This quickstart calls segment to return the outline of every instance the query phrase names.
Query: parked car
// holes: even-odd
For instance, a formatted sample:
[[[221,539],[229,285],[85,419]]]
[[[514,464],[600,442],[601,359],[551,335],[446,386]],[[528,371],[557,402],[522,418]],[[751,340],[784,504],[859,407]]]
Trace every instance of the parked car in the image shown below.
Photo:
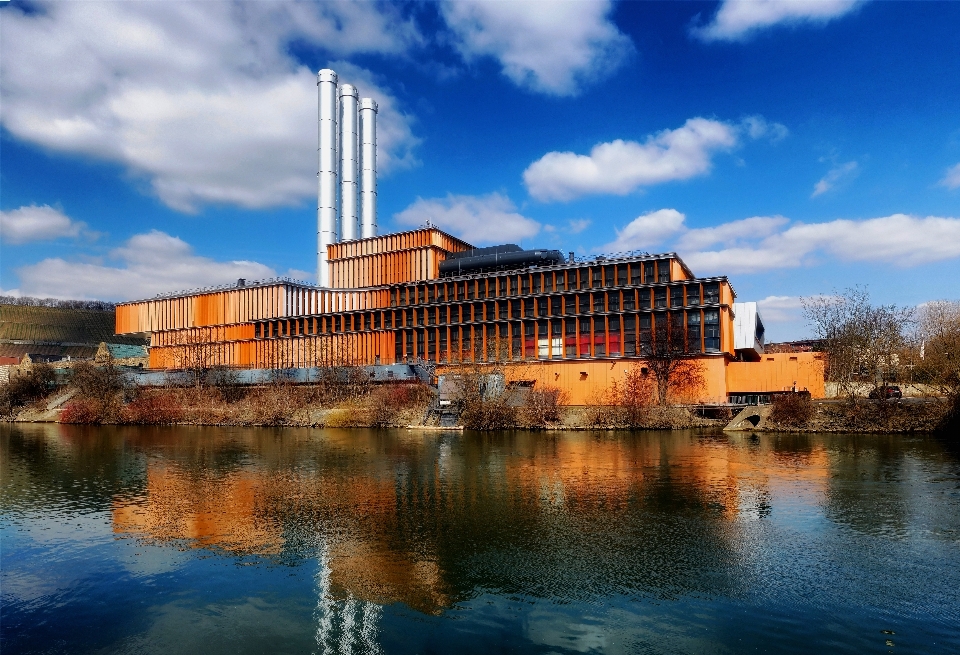
[[[891,385],[883,385],[872,390],[869,395],[869,399],[879,399],[902,398],[903,394],[899,386]]]

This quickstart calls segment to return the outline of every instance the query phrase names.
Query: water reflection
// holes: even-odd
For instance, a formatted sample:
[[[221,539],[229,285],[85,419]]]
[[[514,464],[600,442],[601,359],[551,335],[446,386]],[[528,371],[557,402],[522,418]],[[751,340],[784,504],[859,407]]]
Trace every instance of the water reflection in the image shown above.
[[[873,648],[881,625],[916,622],[908,607],[925,606],[928,622],[904,630],[908,644],[960,644],[950,627],[957,617],[960,526],[957,462],[933,441],[895,437],[828,435],[735,435],[684,433],[568,433],[426,434],[404,431],[87,427],[2,425],[3,642],[25,648],[51,638],[42,621],[88,600],[91,584],[123,586],[115,600],[144,599],[160,592],[125,582],[127,574],[150,585],[170,585],[164,604],[128,617],[99,645],[123,651],[155,642],[159,616],[179,615],[211,594],[245,602],[246,629],[270,633],[279,611],[286,622],[284,647],[318,653],[418,652],[438,634],[468,652],[503,646],[560,651],[702,650],[702,646],[778,643],[781,650],[830,643],[833,650]],[[76,564],[76,551],[100,547],[89,567],[114,582],[72,578],[44,587],[41,560]],[[107,530],[65,528],[84,516],[102,516]],[[749,628],[728,632],[730,620],[748,610],[756,613]],[[932,584],[923,578],[946,562],[955,566]],[[824,622],[813,635],[797,618]],[[825,619],[844,612],[850,617],[830,627]],[[915,555],[904,560],[901,550],[908,541]],[[108,613],[87,617],[96,624],[108,621]],[[253,599],[274,598],[266,610]]]

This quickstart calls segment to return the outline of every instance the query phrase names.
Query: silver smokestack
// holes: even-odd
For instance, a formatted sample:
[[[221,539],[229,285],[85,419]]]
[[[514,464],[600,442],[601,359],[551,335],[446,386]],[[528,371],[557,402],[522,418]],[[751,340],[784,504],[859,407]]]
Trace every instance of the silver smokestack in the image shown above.
[[[318,157],[319,161],[318,186],[318,235],[317,258],[317,284],[322,287],[329,287],[330,282],[327,258],[327,245],[338,242],[337,216],[338,164],[337,150],[338,78],[334,70],[324,69],[319,71],[317,80],[318,92]]]
[[[377,237],[377,165],[376,160],[377,152],[376,125],[378,105],[372,98],[363,98],[360,103],[361,183],[361,228],[362,238]]]
[[[345,241],[359,238],[359,184],[358,93],[355,87],[346,83],[339,88],[340,104],[340,157],[341,239]]]

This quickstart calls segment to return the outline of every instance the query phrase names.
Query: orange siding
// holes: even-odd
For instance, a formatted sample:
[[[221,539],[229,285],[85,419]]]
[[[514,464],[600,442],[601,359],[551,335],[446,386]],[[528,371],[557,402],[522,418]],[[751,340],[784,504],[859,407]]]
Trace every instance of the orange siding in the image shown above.
[[[824,383],[824,369],[822,355],[818,353],[803,352],[799,353],[780,353],[763,355],[760,362],[732,362],[727,365],[726,380],[729,393],[772,392],[790,390],[796,384],[798,390],[808,390],[814,398],[821,398],[825,396]]]

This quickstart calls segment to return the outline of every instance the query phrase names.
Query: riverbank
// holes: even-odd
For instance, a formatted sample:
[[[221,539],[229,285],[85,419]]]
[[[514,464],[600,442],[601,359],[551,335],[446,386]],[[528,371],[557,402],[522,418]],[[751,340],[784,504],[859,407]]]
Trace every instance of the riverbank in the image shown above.
[[[0,419],[7,422],[30,423],[56,422],[79,424],[135,425],[175,425],[265,427],[471,429],[622,430],[678,430],[696,428],[723,428],[770,432],[934,433],[947,425],[952,405],[945,399],[909,399],[894,401],[872,401],[864,399],[831,400],[750,408],[736,417],[717,409],[712,417],[705,417],[687,407],[653,405],[626,407],[607,405],[581,406],[544,406],[535,399],[512,404],[502,401],[479,402],[463,410],[455,422],[445,424],[436,409],[435,392],[425,385],[385,385],[338,397],[318,387],[279,385],[245,389],[191,388],[167,388],[140,390],[129,396],[119,392],[90,398],[68,390],[55,393]]]

